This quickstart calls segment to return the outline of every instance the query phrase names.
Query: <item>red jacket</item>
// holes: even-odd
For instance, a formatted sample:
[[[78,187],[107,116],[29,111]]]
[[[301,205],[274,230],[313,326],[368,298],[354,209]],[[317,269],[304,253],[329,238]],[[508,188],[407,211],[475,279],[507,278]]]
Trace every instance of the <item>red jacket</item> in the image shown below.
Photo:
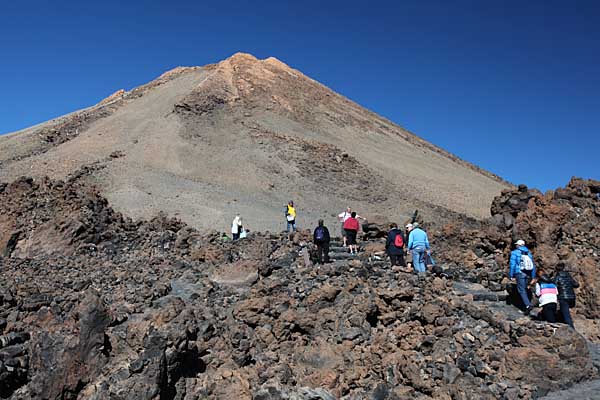
[[[343,227],[345,229],[358,231],[360,226],[358,220],[355,218],[350,217],[344,222]]]

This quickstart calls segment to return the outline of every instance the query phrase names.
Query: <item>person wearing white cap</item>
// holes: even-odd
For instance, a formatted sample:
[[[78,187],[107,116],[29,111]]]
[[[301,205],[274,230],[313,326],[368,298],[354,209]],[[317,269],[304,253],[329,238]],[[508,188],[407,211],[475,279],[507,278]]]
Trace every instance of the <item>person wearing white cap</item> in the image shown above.
[[[424,230],[421,229],[417,223],[412,223],[413,228],[410,232],[408,239],[408,249],[411,253],[412,257],[414,271],[418,273],[426,273],[425,256],[430,250],[430,246],[427,234]]]
[[[525,313],[528,314],[533,307],[529,299],[527,288],[531,280],[535,275],[535,265],[533,261],[533,256],[529,250],[525,245],[525,243],[521,238],[515,242],[516,248],[511,252],[510,261],[509,278],[516,280],[517,290],[525,308]]]

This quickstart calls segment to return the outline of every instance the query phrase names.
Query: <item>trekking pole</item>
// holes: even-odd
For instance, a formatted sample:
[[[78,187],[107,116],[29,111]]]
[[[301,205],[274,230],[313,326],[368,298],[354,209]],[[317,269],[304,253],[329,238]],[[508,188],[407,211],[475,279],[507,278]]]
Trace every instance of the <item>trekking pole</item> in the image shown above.
[[[412,217],[411,224],[414,224],[417,220],[418,214],[418,210],[419,209],[415,210]]]

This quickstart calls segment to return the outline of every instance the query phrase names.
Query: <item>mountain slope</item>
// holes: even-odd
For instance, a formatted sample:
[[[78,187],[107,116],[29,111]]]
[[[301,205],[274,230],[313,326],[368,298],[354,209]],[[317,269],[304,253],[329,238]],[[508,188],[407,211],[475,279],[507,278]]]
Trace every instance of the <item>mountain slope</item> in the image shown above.
[[[496,176],[463,161],[365,109],[273,58],[258,60],[250,55],[239,53],[219,63],[202,67],[178,68],[141,87],[128,92],[119,92],[95,106],[23,131],[0,137],[0,180],[10,180],[23,175],[63,178],[85,167],[85,178],[98,185],[115,208],[134,217],[149,217],[162,210],[195,226],[225,229],[234,213],[240,211],[251,229],[282,229],[282,206],[291,198],[297,203],[300,213],[299,224],[312,225],[319,216],[333,223],[333,215],[349,204],[365,215],[381,214],[405,219],[416,207],[432,218],[446,217],[448,210],[476,217],[487,217],[492,198],[509,185]]]

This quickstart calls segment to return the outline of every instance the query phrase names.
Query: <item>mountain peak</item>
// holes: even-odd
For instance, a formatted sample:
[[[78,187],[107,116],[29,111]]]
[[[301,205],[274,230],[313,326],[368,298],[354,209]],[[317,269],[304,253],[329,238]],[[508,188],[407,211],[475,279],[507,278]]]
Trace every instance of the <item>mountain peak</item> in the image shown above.
[[[240,52],[236,52],[236,53],[224,60],[225,61],[232,63],[247,62],[255,62],[260,61],[253,55],[248,53]]]
[[[218,63],[218,65],[227,64],[233,66],[258,66],[263,67],[268,66],[289,71],[293,70],[290,66],[278,59],[272,56],[265,59],[259,59],[253,55],[248,53],[238,52]]]
[[[363,215],[386,215],[409,216],[418,208],[423,215],[440,220],[453,211],[475,217],[489,217],[489,205],[495,194],[510,186],[497,177],[465,162],[342,96],[274,57],[259,59],[250,54],[238,52],[218,63],[200,67],[177,67],[146,84],[126,92],[121,90],[98,105],[0,139],[0,179],[11,180],[25,174],[63,179],[84,167],[95,166],[90,172],[90,180],[103,187],[103,193],[117,209],[134,218],[151,217],[160,209],[199,227],[213,228],[221,226],[231,213],[240,212],[249,218],[248,223],[254,230],[279,229],[280,216],[277,204],[285,204],[291,197],[302,206],[302,222],[308,224],[349,205],[360,210]]]

